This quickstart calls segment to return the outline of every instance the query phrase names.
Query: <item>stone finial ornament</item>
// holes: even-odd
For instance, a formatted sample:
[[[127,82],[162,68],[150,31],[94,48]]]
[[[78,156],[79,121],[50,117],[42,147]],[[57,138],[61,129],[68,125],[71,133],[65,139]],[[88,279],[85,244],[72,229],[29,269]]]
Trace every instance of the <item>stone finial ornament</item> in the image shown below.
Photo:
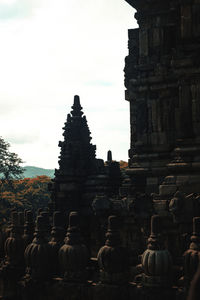
[[[106,240],[105,245],[99,251],[97,257],[100,270],[100,281],[103,283],[118,284],[122,284],[128,281],[128,273],[129,275],[128,268],[129,262],[127,249],[121,246],[120,245],[119,222],[118,216],[110,216],[108,219],[108,227],[106,235]]]
[[[112,156],[112,152],[109,150],[107,153],[107,160],[105,164],[107,176],[108,176],[108,191],[107,193],[109,197],[114,197],[119,194],[119,189],[122,183],[122,175],[119,162],[115,161]]]
[[[172,259],[170,254],[168,250],[164,248],[161,233],[162,233],[161,228],[160,220],[161,220],[160,216],[154,215],[151,219],[151,232],[150,236],[148,240],[148,249],[143,253],[142,258],[142,265],[144,272],[142,278],[143,285],[152,287],[157,286],[166,286],[170,285],[170,277],[172,266]]]
[[[200,259],[200,217],[194,217],[193,220],[193,233],[191,237],[191,242],[188,250],[186,251],[185,252],[183,256],[184,260],[184,277],[186,286],[188,286],[194,275],[197,270],[197,269]]]
[[[52,236],[50,241],[49,244],[51,248],[51,255],[52,267],[52,271],[53,275],[59,274],[59,268],[58,253],[60,248],[64,243],[64,235],[65,237],[64,228],[64,223],[63,214],[59,211],[55,211],[53,215],[53,225],[51,233],[51,237]]]
[[[20,216],[15,210],[11,214],[11,221],[10,236],[6,240],[4,244],[5,250],[5,259],[2,259],[0,269],[0,299],[19,299],[18,283],[24,273],[24,245],[21,233],[20,220]]]
[[[87,273],[86,269],[88,264],[89,256],[86,246],[82,243],[80,234],[79,221],[79,217],[77,212],[71,212],[69,216],[69,224],[65,240],[65,244],[60,248],[59,253],[59,261],[63,276],[64,276],[64,280],[74,282],[83,282],[87,280]]]
[[[111,164],[112,160],[112,152],[109,150],[107,153],[107,162],[110,162]]]
[[[43,217],[44,221],[44,224],[45,236],[48,241],[50,240],[51,230],[50,220],[49,216],[49,212],[47,211],[43,211],[39,214]]]
[[[76,116],[81,117],[83,115],[82,108],[80,104],[80,99],[78,95],[75,95],[74,98],[74,102],[73,104],[71,113],[73,117]]]
[[[59,243],[63,243],[64,235],[64,228],[63,230],[64,223],[63,214],[59,211],[55,211],[53,215],[53,225],[51,233],[52,237],[50,242],[49,243],[53,245],[57,245]]]
[[[34,230],[34,226],[33,215],[32,211],[28,210],[28,212],[27,210],[25,216],[24,233],[23,237],[24,243],[25,248],[32,242],[33,238]]]
[[[47,241],[45,237],[46,231],[46,227],[47,225],[43,216],[39,215],[37,218],[36,223],[35,237],[32,243],[28,245],[25,251],[25,258],[27,269],[27,277],[29,277],[35,280],[44,280],[48,279],[51,273],[51,266],[50,255],[51,251],[50,246]]]
[[[4,244],[5,249],[6,263],[13,266],[16,266],[21,264],[23,260],[23,253],[24,249],[23,245],[23,241],[21,237],[21,229],[19,225],[19,216],[17,212],[15,210],[11,215],[11,230],[10,235],[5,242],[5,246]]]

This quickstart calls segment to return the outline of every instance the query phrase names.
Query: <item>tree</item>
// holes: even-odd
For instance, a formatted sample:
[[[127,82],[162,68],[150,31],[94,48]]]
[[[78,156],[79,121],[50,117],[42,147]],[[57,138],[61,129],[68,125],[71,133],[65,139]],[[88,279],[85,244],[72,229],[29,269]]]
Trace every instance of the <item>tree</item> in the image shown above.
[[[48,189],[48,185],[51,181],[51,178],[46,176],[38,176],[34,178],[28,178],[12,180],[12,186],[9,182],[0,180],[1,193],[0,194],[0,225],[6,223],[9,218],[12,209],[17,209],[18,211],[22,211],[25,209],[30,209],[36,214],[38,208],[42,208],[47,207],[50,200],[50,193]]]
[[[126,161],[120,160],[119,165],[120,163],[120,169],[124,169],[128,168],[128,163]]]
[[[11,181],[12,179],[16,179],[20,178],[24,171],[22,167],[19,165],[24,162],[19,158],[17,154],[9,151],[10,144],[4,141],[4,140],[1,136],[0,139],[0,170],[1,178],[2,180]]]

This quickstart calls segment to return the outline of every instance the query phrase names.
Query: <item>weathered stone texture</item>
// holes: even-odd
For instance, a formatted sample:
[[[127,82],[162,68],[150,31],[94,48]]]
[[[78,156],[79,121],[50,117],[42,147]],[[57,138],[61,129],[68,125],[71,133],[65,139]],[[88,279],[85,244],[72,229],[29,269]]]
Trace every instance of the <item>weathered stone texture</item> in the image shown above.
[[[135,16],[138,22],[139,29],[129,30],[129,54],[125,60],[125,74],[126,98],[130,103],[131,143],[129,154],[129,163],[131,176],[137,177],[138,172],[142,173],[146,182],[143,191],[150,192],[158,191],[156,184],[151,184],[148,178],[154,176],[159,185],[166,176],[172,172],[180,176],[185,176],[187,166],[187,175],[193,173],[199,178],[200,171],[199,166],[199,156],[196,151],[199,146],[200,137],[199,124],[199,109],[200,101],[199,94],[200,62],[198,53],[200,45],[198,38],[200,34],[200,3],[195,1],[144,1],[130,0],[126,1],[137,10]],[[189,190],[199,192],[199,185],[193,181]],[[184,181],[182,186],[179,181],[174,188],[170,187],[172,193],[177,185],[184,190]]]

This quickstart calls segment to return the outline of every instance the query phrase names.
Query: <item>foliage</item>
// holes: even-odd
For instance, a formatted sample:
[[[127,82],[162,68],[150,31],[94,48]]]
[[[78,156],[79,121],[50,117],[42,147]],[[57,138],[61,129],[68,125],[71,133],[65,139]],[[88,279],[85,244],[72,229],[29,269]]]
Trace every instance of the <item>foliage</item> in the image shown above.
[[[128,167],[128,163],[126,161],[120,160],[119,165],[120,163],[120,169],[126,169]]]
[[[17,154],[9,151],[10,144],[4,141],[4,139],[0,137],[0,168],[1,180],[8,181],[9,181],[16,178],[20,178],[24,171],[22,167],[20,165],[23,161],[19,158]]]
[[[38,176],[34,178],[26,178],[22,179],[12,180],[12,185],[6,181],[0,180],[1,189],[0,194],[0,218],[4,223],[10,214],[10,210],[15,208],[19,210],[30,209],[36,212],[38,208],[47,206],[50,199],[50,193],[48,190],[48,184],[52,180],[46,176]]]

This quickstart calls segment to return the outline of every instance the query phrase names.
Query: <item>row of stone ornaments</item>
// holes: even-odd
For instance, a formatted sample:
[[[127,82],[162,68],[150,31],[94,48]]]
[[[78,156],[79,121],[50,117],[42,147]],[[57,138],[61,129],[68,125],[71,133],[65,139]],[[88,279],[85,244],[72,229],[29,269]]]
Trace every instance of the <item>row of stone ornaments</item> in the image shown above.
[[[20,294],[19,281],[23,282],[23,286],[26,286],[32,282],[40,283],[49,282],[54,278],[59,277],[65,282],[70,282],[78,284],[88,284],[88,278],[94,281],[96,280],[88,276],[90,258],[86,247],[82,242],[79,224],[79,218],[77,212],[71,212],[69,218],[69,223],[67,233],[64,240],[64,231],[62,225],[62,214],[59,212],[55,212],[53,218],[52,236],[50,242],[48,238],[49,226],[47,221],[48,217],[48,212],[41,212],[36,221],[35,236],[32,242],[30,241],[34,225],[32,218],[31,211],[26,213],[25,233],[22,237],[22,228],[20,224],[20,214],[13,212],[12,217],[10,236],[5,240],[5,259],[1,261],[0,276],[1,281],[0,290],[0,296],[8,298],[8,288],[13,291],[11,299]],[[134,295],[143,294],[151,294],[150,300],[162,296],[163,291],[175,299],[184,299],[188,289],[190,280],[191,280],[197,268],[199,257],[200,218],[194,218],[193,222],[194,226],[190,249],[185,252],[184,257],[184,279],[179,282],[182,289],[179,293],[179,298],[176,298],[178,288],[172,288],[174,272],[171,256],[169,252],[165,247],[160,224],[161,217],[156,215],[151,218],[151,234],[148,240],[148,248],[143,254],[141,259],[142,265],[141,275],[137,277],[133,285],[135,290]],[[128,250],[120,245],[119,225],[119,219],[115,216],[108,217],[108,227],[105,244],[99,251],[97,258],[100,271],[100,278],[97,280],[103,284],[123,286],[135,280],[129,276],[129,257]]]
[[[90,260],[89,251],[82,241],[79,223],[79,217],[77,212],[71,212],[69,216],[69,223],[66,235],[63,226],[63,215],[58,211],[53,214],[53,223],[50,240],[49,235],[50,229],[48,212],[42,212],[37,216],[35,225],[33,221],[32,213],[28,211],[25,218],[26,220],[24,228],[24,232],[22,235],[22,222],[20,222],[22,213],[12,212],[11,219],[11,225],[9,229],[9,235],[4,244],[5,257],[1,259],[1,276],[5,275],[7,271],[17,271],[18,279],[25,272],[25,279],[42,280],[47,280],[56,276],[63,276],[65,280],[79,282],[83,282],[88,279],[87,272]],[[128,271],[129,262],[127,249],[120,246],[119,221],[115,215],[108,218],[108,229],[106,235],[106,241],[105,246],[100,249],[98,255],[98,261],[100,268],[102,281],[113,282],[121,282],[128,281]],[[35,228],[34,239],[33,236],[34,226]]]

